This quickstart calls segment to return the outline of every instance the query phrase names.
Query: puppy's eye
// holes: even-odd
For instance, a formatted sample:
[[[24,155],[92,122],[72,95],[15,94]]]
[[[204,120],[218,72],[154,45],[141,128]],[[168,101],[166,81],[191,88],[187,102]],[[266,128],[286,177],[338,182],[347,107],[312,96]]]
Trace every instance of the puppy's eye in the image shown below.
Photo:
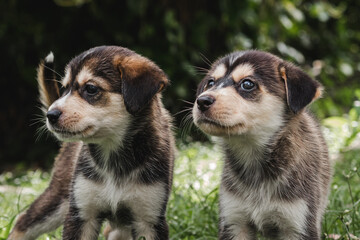
[[[99,88],[96,86],[91,84],[87,84],[85,87],[85,90],[88,95],[94,95],[98,93],[99,92]]]
[[[246,91],[250,91],[255,88],[255,83],[248,79],[244,79],[246,80],[242,81],[240,86],[241,88],[242,89]]]
[[[215,84],[215,83],[214,79],[209,79],[207,83],[207,86],[205,87],[209,88],[213,87]]]

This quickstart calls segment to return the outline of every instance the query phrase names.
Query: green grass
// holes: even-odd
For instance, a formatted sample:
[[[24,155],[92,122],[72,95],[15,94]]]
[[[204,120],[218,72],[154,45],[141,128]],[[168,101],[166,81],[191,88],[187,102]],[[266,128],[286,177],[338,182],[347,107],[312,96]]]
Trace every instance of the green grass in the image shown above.
[[[360,233],[360,217],[359,213],[360,195],[360,173],[359,169],[360,165],[360,149],[355,150],[350,150],[342,153],[335,167],[334,176],[331,187],[331,193],[329,199],[329,203],[323,222],[323,231],[325,236],[331,236],[338,235],[342,237],[338,239],[359,239]]]
[[[182,239],[186,240],[195,239],[217,239],[218,207],[218,187],[222,166],[221,151],[217,145],[193,143],[188,145],[180,145],[176,162],[172,194],[168,206],[168,219],[171,239],[175,240]],[[352,149],[338,153],[338,148],[331,146],[331,139],[336,137],[326,133],[332,152],[332,156],[336,156],[337,160],[329,200],[329,204],[323,220],[323,239],[357,239],[360,235],[359,197],[360,193],[360,149]],[[29,205],[46,187],[50,178],[49,173],[37,171],[31,171],[21,174],[5,173],[0,176],[0,239],[5,239],[14,223],[15,217]],[[55,232],[43,235],[38,239],[61,239],[61,227]],[[100,240],[105,238],[101,235]]]

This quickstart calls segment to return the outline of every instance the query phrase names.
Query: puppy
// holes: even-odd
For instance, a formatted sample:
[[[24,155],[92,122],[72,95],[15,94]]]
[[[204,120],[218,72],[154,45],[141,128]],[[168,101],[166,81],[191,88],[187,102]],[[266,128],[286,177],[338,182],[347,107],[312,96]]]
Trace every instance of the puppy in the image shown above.
[[[168,239],[168,227],[165,216],[166,208],[172,182],[174,154],[174,141],[171,128],[171,118],[161,102],[161,91],[169,82],[163,71],[151,61],[126,48],[110,46],[92,48],[76,57],[67,65],[62,83],[62,92],[61,97],[53,73],[53,54],[49,55],[39,67],[38,78],[40,89],[40,99],[46,110],[46,126],[59,140],[64,142],[56,160],[50,185],[18,220],[8,239],[35,239],[41,234],[55,229],[64,223],[63,239],[97,239],[103,221],[108,220],[111,227],[107,233],[108,239],[137,239],[141,237],[148,239]]]
[[[198,87],[197,97],[193,110],[194,122],[202,131],[210,135],[218,136],[223,146],[225,158],[220,190],[220,222],[219,239],[225,240],[232,239],[241,240],[256,239],[258,231],[266,238],[287,240],[296,239],[310,240],[320,239],[322,216],[326,207],[330,181],[332,173],[328,157],[327,147],[318,124],[308,112],[305,107],[320,96],[322,87],[318,82],[312,79],[299,68],[269,53],[258,51],[244,51],[232,53],[216,61]]]

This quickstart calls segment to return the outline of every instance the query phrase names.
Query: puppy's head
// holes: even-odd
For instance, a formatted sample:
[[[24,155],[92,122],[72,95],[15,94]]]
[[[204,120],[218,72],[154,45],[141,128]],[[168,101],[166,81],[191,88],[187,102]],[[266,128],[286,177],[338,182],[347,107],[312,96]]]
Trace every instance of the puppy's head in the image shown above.
[[[248,134],[262,135],[263,133],[274,134],[282,125],[285,119],[300,113],[309,103],[317,98],[321,95],[321,87],[319,83],[312,79],[299,68],[275,56],[265,52],[255,51],[246,51],[242,52],[235,52],[220,59],[214,63],[208,73],[199,85],[197,92],[197,98],[193,110],[194,123],[203,131],[208,134],[218,136],[226,136]]]
[[[162,70],[155,64],[148,59],[139,55],[125,48],[111,46],[92,48],[71,60],[65,69],[65,75],[61,82],[63,91],[60,97],[54,101],[51,100],[56,92],[46,94],[40,93],[48,101],[50,105],[46,114],[47,118],[47,127],[59,140],[66,141],[72,141],[81,140],[86,142],[97,143],[107,140],[112,141],[116,141],[123,136],[133,116],[141,113],[150,103],[156,94],[160,92],[168,83],[168,79]],[[47,88],[45,84],[40,84],[47,81],[40,74],[39,77],[40,86],[44,86],[42,91],[51,92],[51,88]],[[46,71],[44,68],[40,73]]]

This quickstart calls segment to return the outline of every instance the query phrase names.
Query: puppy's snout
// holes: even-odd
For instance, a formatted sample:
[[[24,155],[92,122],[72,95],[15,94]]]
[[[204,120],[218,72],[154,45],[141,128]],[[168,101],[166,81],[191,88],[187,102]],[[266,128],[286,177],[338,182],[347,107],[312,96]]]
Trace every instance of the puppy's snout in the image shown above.
[[[48,111],[46,115],[48,119],[51,124],[55,124],[58,120],[62,113],[61,111],[57,109],[53,109],[53,110]]]
[[[204,95],[204,96],[199,97],[197,100],[198,109],[201,111],[205,111],[208,110],[215,101],[216,99],[212,96],[208,95]]]

